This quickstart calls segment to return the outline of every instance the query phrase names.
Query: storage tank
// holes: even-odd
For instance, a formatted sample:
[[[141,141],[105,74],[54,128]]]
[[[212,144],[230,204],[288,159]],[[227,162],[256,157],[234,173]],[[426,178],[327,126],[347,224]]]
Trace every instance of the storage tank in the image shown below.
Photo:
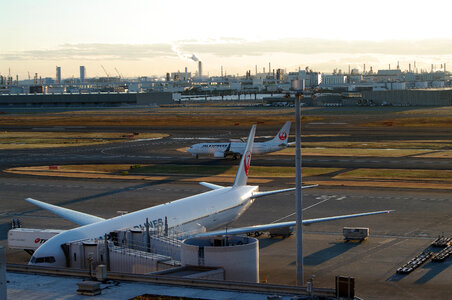
[[[183,266],[194,266],[217,267],[222,267],[225,271],[225,280],[253,282],[259,283],[259,249],[258,240],[254,238],[248,237],[232,236],[234,237],[217,237],[191,238],[186,240],[182,243],[181,254],[181,262]]]
[[[297,80],[292,80],[291,83],[291,89],[294,90],[304,90],[305,88],[305,80],[295,79]]]

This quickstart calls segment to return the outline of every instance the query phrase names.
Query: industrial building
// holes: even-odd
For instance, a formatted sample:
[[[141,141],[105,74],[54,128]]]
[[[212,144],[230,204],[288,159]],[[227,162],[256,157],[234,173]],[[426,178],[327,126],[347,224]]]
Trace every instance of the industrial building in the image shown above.
[[[139,105],[152,102],[157,104],[161,101],[154,102],[148,97],[161,97],[154,93],[180,93],[183,100],[192,100],[200,97],[205,100],[219,95],[260,94],[289,93],[293,91],[302,91],[317,98],[306,104],[315,106],[358,105],[451,105],[448,88],[452,88],[452,74],[446,70],[446,62],[438,70],[433,64],[431,71],[419,70],[414,62],[414,68],[409,64],[408,70],[402,70],[398,63],[396,69],[391,68],[374,71],[371,65],[368,72],[365,64],[362,69],[349,67],[348,73],[336,68],[331,74],[316,72],[307,67],[294,72],[287,72],[282,68],[272,69],[269,62],[267,73],[265,66],[260,73],[257,67],[253,75],[249,69],[244,76],[236,75],[227,75],[221,66],[221,76],[205,76],[203,62],[194,55],[190,58],[196,63],[196,71],[190,72],[186,66],[184,71],[168,72],[164,78],[145,76],[126,80],[115,67],[118,77],[113,77],[102,67],[107,77],[87,78],[85,66],[80,66],[80,77],[61,79],[61,67],[56,66],[56,78],[42,78],[36,73],[33,79],[19,81],[18,77],[0,75],[0,95],[25,94],[36,94],[31,99],[23,95],[1,98],[0,105]],[[104,96],[104,93],[150,93],[153,95],[126,95]],[[336,94],[355,93],[351,98],[349,94],[341,96]],[[74,96],[74,94],[83,94],[83,96]],[[330,94],[335,94],[332,98]]]
[[[370,91],[362,91],[362,99],[370,103],[371,102],[377,105],[416,106],[448,106],[452,105],[452,89],[424,89],[406,90],[401,89],[401,90]]]
[[[31,94],[0,94],[0,107],[29,107],[52,106],[62,107],[75,106],[111,106],[134,105],[161,105],[173,103],[172,93],[162,92],[132,93],[99,92],[101,93],[75,93],[71,94],[67,93],[55,94],[45,94],[41,93]]]

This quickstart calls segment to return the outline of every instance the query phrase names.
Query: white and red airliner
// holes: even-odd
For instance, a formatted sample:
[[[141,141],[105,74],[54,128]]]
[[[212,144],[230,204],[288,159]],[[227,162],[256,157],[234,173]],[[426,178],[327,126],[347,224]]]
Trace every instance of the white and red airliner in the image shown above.
[[[209,155],[218,158],[226,158],[230,156],[235,159],[239,157],[244,153],[246,146],[246,142],[230,142],[226,143],[201,143],[195,144],[185,150],[197,158],[201,155]],[[291,126],[291,122],[287,121],[273,139],[265,142],[257,142],[253,144],[252,154],[263,154],[278,151],[288,147],[288,140]]]
[[[252,125],[248,140],[233,185],[228,187],[202,182],[202,185],[213,190],[206,192],[126,214],[109,219],[106,219],[49,204],[29,198],[27,201],[56,214],[81,226],[65,231],[50,238],[35,251],[29,263],[35,265],[66,267],[66,257],[61,245],[73,241],[86,239],[101,238],[115,230],[127,228],[141,227],[146,219],[150,220],[151,226],[162,226],[162,220],[167,220],[167,227],[170,232],[181,231],[188,232],[186,237],[195,236],[204,236],[229,235],[251,233],[295,226],[295,221],[268,224],[237,228],[224,228],[245,212],[256,199],[260,197],[294,190],[294,188],[283,189],[263,192],[259,192],[259,187],[247,185],[247,181],[250,164],[256,125]],[[320,222],[351,218],[363,216],[387,213],[392,212],[389,210],[303,220],[304,225]],[[190,234],[190,229],[203,227],[203,233]],[[311,185],[302,188],[315,187]]]

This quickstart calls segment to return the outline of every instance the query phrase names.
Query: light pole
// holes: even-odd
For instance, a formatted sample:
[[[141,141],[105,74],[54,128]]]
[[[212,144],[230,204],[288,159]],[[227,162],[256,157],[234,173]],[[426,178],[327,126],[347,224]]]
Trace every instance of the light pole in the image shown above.
[[[296,267],[297,285],[302,286],[304,282],[303,279],[303,260],[302,237],[302,185],[301,162],[301,125],[300,102],[300,98],[302,98],[302,94],[298,92],[295,96],[296,128],[295,132],[296,146],[296,216],[297,214],[296,223]]]

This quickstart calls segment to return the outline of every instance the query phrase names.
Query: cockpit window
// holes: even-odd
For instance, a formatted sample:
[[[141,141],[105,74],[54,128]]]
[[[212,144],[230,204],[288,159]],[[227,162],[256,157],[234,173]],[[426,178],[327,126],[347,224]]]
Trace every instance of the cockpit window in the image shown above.
[[[31,262],[32,263],[55,263],[56,260],[55,259],[53,256],[49,256],[47,257],[41,257],[35,258],[37,257],[32,257]]]

